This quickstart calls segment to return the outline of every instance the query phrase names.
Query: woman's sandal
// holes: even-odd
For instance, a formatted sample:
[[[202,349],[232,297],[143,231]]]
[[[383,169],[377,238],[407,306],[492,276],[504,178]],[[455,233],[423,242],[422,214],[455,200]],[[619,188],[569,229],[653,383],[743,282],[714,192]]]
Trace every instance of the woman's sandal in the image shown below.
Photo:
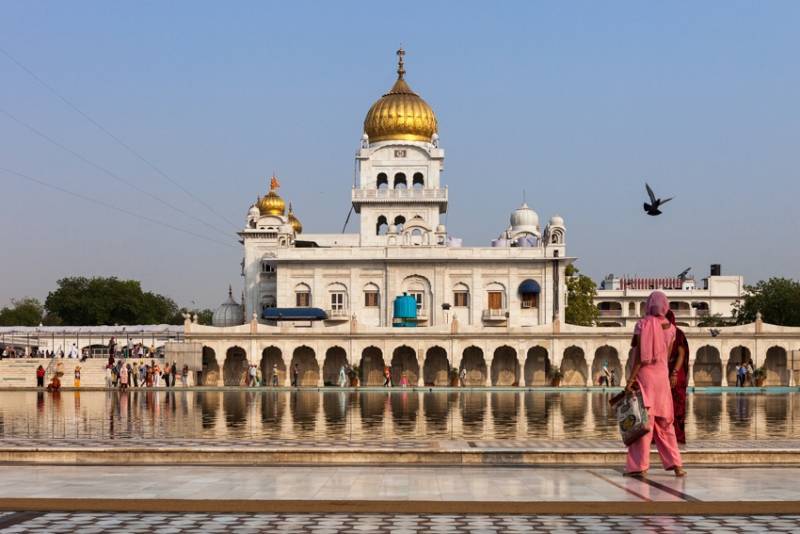
[[[673,468],[675,476],[678,477],[684,477],[687,475],[687,471],[685,470],[680,466],[677,466]]]

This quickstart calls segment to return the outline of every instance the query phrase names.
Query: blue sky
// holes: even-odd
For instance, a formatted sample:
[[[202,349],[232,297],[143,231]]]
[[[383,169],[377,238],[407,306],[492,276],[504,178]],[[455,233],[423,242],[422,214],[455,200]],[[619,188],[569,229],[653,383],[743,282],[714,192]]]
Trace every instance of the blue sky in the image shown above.
[[[229,221],[242,225],[249,204],[263,192],[274,169],[308,232],[339,232],[347,212],[354,156],[366,110],[394,82],[394,50],[403,43],[410,85],[432,105],[439,119],[441,142],[447,153],[444,180],[450,190],[449,232],[473,245],[485,245],[507,225],[509,212],[520,203],[523,191],[544,222],[556,212],[566,218],[568,251],[595,280],[610,272],[645,275],[672,275],[689,266],[704,276],[710,263],[722,263],[724,273],[742,273],[750,283],[774,275],[800,278],[797,201],[800,197],[798,73],[800,2],[373,2],[48,2],[4,0],[0,20],[0,46]],[[229,224],[120,147],[0,54],[0,108],[129,182],[192,215],[177,213],[47,142],[0,112],[0,166],[214,239],[210,242],[127,214],[78,200],[0,171],[0,306],[16,296],[44,297],[61,276],[98,274],[140,279],[146,288],[168,294],[184,305],[214,306],[224,298],[228,283],[241,287],[239,250]],[[661,196],[677,196],[660,218],[647,218],[641,210],[646,179]]]

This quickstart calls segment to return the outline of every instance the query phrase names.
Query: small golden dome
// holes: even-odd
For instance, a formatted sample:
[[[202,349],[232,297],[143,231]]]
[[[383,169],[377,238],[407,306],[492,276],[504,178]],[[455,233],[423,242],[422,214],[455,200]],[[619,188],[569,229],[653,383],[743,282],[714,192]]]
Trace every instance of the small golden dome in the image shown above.
[[[274,215],[283,216],[285,212],[285,201],[278,195],[276,191],[280,186],[277,178],[273,175],[270,182],[270,192],[259,200],[258,205],[261,215]]]
[[[438,127],[437,119],[431,107],[411,89],[404,79],[405,70],[403,60],[404,52],[401,48],[397,51],[398,59],[398,78],[391,90],[374,103],[368,112],[364,121],[364,131],[369,137],[370,142],[389,140],[421,141],[430,142],[433,134],[437,133]]]
[[[303,230],[303,226],[299,219],[294,214],[291,203],[289,205],[289,210],[287,214],[287,218],[289,222],[292,226],[296,234],[301,234]]]

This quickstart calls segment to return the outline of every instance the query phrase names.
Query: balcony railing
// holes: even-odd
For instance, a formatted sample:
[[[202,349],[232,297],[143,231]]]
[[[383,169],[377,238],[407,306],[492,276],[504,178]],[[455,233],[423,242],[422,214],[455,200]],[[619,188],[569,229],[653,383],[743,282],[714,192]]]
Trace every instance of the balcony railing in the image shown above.
[[[447,201],[448,197],[447,188],[427,189],[369,189],[353,188],[352,193],[352,201],[373,200],[389,200],[407,199],[427,201]]]
[[[345,309],[339,308],[337,309],[327,309],[326,313],[328,317],[328,320],[348,320],[350,317],[350,309]]]
[[[621,317],[622,315],[622,310],[620,309],[601,309],[598,314],[602,317]]]
[[[502,308],[498,309],[493,308],[491,309],[484,309],[482,313],[482,317],[483,321],[506,321],[508,318],[508,311],[506,308]]]

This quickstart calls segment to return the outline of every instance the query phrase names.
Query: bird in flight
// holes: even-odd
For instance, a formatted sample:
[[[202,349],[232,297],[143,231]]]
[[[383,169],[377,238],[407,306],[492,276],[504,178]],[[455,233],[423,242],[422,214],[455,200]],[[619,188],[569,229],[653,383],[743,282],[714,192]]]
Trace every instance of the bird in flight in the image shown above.
[[[656,216],[662,213],[659,209],[662,205],[668,202],[675,197],[670,197],[664,200],[656,198],[655,194],[648,184],[646,182],[645,186],[650,199],[650,203],[644,203],[644,210],[648,215],[652,216]]]

